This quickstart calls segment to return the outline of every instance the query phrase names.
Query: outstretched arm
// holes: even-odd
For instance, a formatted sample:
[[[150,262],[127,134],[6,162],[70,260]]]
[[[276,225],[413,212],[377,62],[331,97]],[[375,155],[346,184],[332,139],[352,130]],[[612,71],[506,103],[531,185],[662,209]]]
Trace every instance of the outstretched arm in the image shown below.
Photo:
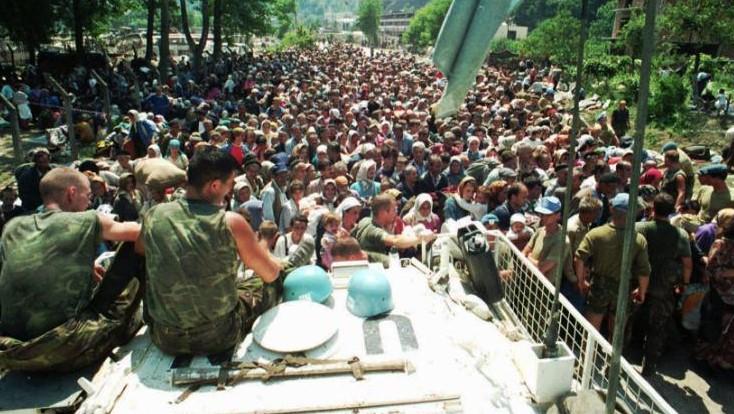
[[[116,222],[108,215],[102,214],[98,214],[98,218],[102,229],[102,236],[104,240],[113,241],[136,241],[140,232],[141,227],[139,223],[135,222]]]
[[[235,213],[229,212],[226,215],[227,223],[235,239],[239,255],[244,264],[253,270],[264,282],[269,283],[276,280],[282,268],[281,264],[258,242],[254,232],[250,226],[243,217]]]

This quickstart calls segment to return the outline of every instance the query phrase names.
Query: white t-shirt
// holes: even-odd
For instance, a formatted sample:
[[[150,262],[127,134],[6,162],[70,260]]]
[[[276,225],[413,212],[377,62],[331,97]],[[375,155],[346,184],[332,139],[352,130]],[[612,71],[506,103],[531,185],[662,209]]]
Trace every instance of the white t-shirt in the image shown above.
[[[276,242],[273,253],[275,257],[282,258],[286,258],[295,252],[298,248],[299,244],[293,242],[292,235],[291,231],[284,236],[280,236]],[[315,244],[313,237],[308,234],[304,234],[301,242],[308,240]]]

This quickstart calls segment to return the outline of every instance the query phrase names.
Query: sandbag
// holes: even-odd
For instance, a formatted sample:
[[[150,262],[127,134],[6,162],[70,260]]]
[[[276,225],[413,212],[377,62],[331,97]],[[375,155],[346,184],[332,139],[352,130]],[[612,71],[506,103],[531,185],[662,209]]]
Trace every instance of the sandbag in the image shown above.
[[[161,158],[152,158],[141,160],[135,164],[134,175],[137,183],[145,185],[149,189],[155,191],[161,191],[167,188],[178,185],[186,180],[186,172],[180,169],[170,162]]]

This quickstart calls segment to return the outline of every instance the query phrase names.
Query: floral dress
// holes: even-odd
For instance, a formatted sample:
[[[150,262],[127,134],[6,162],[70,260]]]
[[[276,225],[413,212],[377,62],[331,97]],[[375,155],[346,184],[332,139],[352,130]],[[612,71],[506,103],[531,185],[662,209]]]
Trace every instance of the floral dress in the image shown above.
[[[734,239],[723,238],[718,240],[714,243],[706,270],[710,283],[710,288],[717,293],[723,303],[721,307],[721,333],[718,339],[711,343],[700,343],[696,353],[697,359],[706,361],[712,367],[730,370],[734,370]]]

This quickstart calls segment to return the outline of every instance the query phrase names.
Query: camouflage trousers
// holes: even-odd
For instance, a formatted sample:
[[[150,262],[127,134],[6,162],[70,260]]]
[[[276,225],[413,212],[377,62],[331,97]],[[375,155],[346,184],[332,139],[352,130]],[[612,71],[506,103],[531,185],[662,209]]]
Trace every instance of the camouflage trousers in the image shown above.
[[[282,293],[282,277],[269,284],[264,283],[256,276],[238,283],[237,290],[238,300],[235,309],[223,317],[200,326],[188,329],[164,326],[157,324],[148,317],[146,321],[150,327],[152,341],[164,352],[174,355],[203,355],[220,353],[231,349],[242,341],[250,331],[257,317],[278,304]]]
[[[132,243],[124,243],[117,252],[115,259],[96,292],[89,306],[76,317],[37,337],[26,341],[0,335],[0,368],[16,371],[37,372],[69,372],[92,364],[105,358],[112,349],[128,341],[142,325],[139,309],[143,293],[142,274],[142,258],[134,254]]]
[[[639,311],[638,321],[645,325],[644,358],[652,363],[656,363],[659,359],[663,351],[665,344],[668,339],[668,333],[673,328],[672,323],[672,317],[675,307],[675,298],[671,287],[669,294],[656,294],[648,296]]]

